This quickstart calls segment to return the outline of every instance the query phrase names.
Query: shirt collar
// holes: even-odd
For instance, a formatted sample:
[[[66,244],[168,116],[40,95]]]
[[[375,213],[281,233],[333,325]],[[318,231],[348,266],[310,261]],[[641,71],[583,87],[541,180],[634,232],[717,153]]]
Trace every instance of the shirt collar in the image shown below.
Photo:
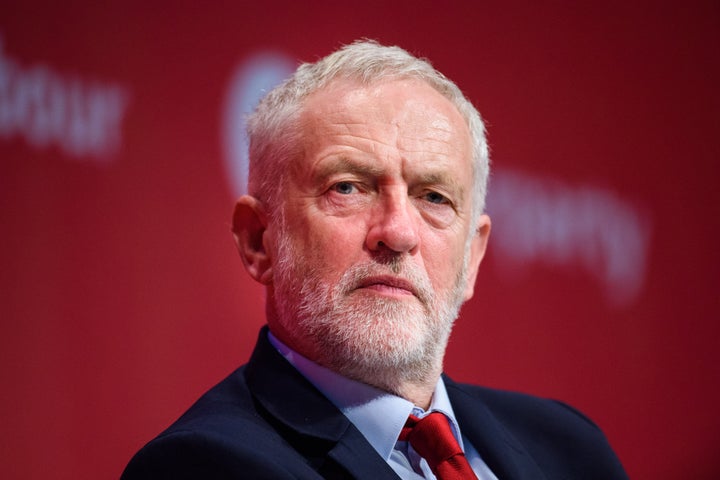
[[[314,362],[296,352],[276,338],[272,333],[268,332],[269,341],[280,353],[287,360],[339,409],[358,429],[378,453],[387,461],[390,457],[404,424],[411,413],[421,418],[431,412],[440,411],[450,419],[451,426],[460,447],[464,449],[460,432],[443,380],[439,378],[432,398],[430,407],[427,412],[402,398],[361,382],[349,379]]]

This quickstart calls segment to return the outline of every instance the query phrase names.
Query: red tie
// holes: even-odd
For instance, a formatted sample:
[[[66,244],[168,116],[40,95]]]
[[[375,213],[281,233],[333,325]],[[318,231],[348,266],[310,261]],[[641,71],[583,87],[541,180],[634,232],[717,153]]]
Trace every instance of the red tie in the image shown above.
[[[448,420],[444,414],[435,411],[421,419],[411,414],[398,439],[402,441],[409,441],[415,451],[426,460],[438,480],[473,480],[477,479],[454,436],[449,425]]]

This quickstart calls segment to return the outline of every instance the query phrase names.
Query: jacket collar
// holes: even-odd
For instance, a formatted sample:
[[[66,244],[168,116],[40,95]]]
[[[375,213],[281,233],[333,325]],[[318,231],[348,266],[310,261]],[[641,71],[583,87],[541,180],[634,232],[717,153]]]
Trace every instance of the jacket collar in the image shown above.
[[[267,339],[267,326],[261,330],[257,344],[245,370],[245,374],[248,386],[270,422],[290,444],[310,461],[320,474],[329,478],[347,478],[348,473],[354,478],[392,479],[397,480],[396,474],[347,418],[305,378],[280,355]]]
[[[479,398],[470,394],[461,386],[444,376],[445,384],[462,432],[468,438],[490,468],[497,477],[504,480],[546,480],[545,476],[535,461],[518,441],[491,412]]]

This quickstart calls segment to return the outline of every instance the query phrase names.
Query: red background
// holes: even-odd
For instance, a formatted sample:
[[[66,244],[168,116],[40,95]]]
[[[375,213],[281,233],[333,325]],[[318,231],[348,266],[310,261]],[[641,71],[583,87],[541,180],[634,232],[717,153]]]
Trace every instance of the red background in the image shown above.
[[[612,302],[593,268],[532,259],[507,267],[501,251],[503,217],[494,218],[497,229],[481,271],[475,298],[466,305],[450,345],[446,370],[457,379],[564,399],[583,410],[602,426],[633,479],[720,478],[719,359],[719,226],[720,4],[716,2],[570,2],[459,2],[315,3],[295,2],[117,2],[13,2],[0,5],[2,55],[25,73],[43,65],[61,79],[120,86],[128,95],[117,152],[98,155],[70,155],[55,143],[39,146],[21,132],[0,135],[0,363],[3,478],[116,478],[133,452],[177,417],[200,394],[246,360],[263,319],[263,292],[244,272],[229,235],[229,219],[235,195],[227,179],[222,142],[224,101],[230,79],[241,61],[259,50],[274,49],[297,59],[313,60],[360,36],[395,43],[427,58],[462,87],[487,119],[494,164],[500,173],[511,171],[572,189],[596,189],[621,200],[647,222],[648,240],[641,289],[623,302]],[[11,98],[0,82],[0,107]],[[613,239],[615,223],[608,217],[607,234]]]

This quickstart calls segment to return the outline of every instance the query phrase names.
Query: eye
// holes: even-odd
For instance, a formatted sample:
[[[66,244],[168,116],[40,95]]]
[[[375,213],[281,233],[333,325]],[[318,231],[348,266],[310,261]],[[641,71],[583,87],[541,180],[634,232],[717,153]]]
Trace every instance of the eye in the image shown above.
[[[424,198],[429,202],[435,204],[446,204],[450,201],[443,195],[433,191],[425,193]]]
[[[348,195],[353,193],[357,191],[357,187],[353,183],[344,181],[345,182],[339,182],[333,185],[331,189],[340,194],[344,195]]]

